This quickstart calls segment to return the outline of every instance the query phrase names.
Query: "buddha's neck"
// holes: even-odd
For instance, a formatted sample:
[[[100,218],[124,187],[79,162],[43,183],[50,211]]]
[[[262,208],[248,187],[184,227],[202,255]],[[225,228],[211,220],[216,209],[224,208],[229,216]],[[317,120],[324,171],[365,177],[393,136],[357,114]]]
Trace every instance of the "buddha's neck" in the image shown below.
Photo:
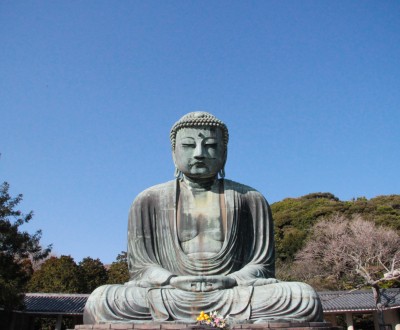
[[[213,185],[217,182],[217,176],[209,178],[195,179],[190,178],[184,175],[183,178],[183,182],[190,188],[196,190],[202,190],[206,191],[211,190]]]

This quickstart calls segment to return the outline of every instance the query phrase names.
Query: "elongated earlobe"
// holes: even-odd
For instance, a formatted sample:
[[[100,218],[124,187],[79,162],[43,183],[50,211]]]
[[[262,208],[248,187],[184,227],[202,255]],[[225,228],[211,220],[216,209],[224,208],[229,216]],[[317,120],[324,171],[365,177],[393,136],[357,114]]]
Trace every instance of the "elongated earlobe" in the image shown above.
[[[178,179],[181,178],[182,174],[182,172],[176,167],[175,166],[174,177]]]
[[[222,180],[225,176],[225,169],[223,168],[219,171],[219,175],[221,179],[222,177]]]

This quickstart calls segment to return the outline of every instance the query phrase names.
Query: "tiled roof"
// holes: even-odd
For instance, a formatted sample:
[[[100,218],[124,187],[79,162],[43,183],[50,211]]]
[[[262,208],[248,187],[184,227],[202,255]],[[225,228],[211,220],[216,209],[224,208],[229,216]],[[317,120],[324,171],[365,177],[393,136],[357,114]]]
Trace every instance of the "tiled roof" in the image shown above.
[[[26,293],[24,300],[26,308],[24,312],[28,313],[43,314],[73,314],[82,315],[85,304],[89,296],[88,294],[73,294],[39,293]],[[373,297],[372,290],[361,290],[359,291],[332,291],[318,292],[323,306],[323,311],[326,313],[352,311],[371,311],[376,309]],[[385,289],[381,290],[381,299],[385,309],[400,308],[400,288],[395,289]]]
[[[357,291],[332,291],[318,292],[322,303],[324,312],[351,311],[369,311],[376,310],[376,308],[373,295],[372,290],[359,290]],[[381,289],[381,302],[385,309],[400,308],[400,288],[395,289]]]
[[[89,296],[88,294],[64,294],[42,293],[27,293],[24,298],[25,308],[24,312],[28,313],[43,314],[76,314],[80,315],[83,314],[83,310],[87,300]]]

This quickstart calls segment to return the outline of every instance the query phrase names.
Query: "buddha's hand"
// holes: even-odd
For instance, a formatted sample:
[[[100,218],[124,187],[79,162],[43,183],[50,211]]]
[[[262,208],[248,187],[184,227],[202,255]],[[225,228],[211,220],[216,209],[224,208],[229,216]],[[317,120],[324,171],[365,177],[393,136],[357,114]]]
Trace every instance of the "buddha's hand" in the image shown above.
[[[266,278],[261,278],[259,279],[258,279],[251,285],[256,286],[260,286],[272,284],[279,283],[278,279],[272,278],[264,279]]]
[[[215,275],[213,276],[180,276],[171,278],[170,285],[178,289],[194,292],[207,292],[217,290],[227,289],[237,285],[236,279],[221,275]]]

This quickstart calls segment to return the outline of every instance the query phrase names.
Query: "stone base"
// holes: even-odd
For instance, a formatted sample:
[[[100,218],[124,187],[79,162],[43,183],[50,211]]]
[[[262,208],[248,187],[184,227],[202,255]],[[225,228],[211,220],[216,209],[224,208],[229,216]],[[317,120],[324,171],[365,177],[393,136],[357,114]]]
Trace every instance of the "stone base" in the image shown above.
[[[134,329],[137,330],[222,330],[203,325],[187,324],[167,322],[169,323],[144,323],[140,324],[128,323],[113,323],[105,324],[83,325],[77,325],[74,330],[102,330],[107,329],[130,330]],[[328,322],[304,322],[300,323],[282,322],[265,322],[267,323],[245,324],[237,324],[228,328],[232,330],[238,330],[242,329],[251,330],[273,329],[282,330],[342,330],[342,327],[332,326],[332,324]]]

